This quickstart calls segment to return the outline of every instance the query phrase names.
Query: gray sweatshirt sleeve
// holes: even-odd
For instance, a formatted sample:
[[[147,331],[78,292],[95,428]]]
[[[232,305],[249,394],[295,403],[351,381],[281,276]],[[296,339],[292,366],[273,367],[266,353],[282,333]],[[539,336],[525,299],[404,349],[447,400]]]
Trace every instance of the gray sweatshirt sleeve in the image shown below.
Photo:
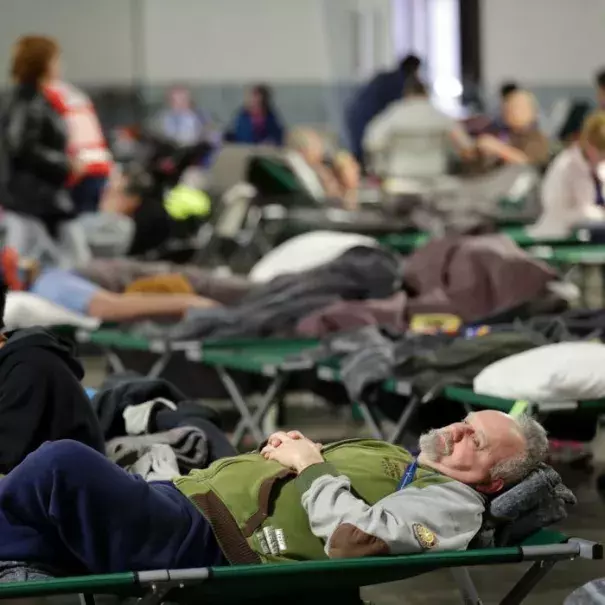
[[[409,486],[388,496],[371,506],[351,493],[349,478],[339,474],[329,463],[312,465],[302,473],[296,481],[302,494],[301,502],[308,516],[311,530],[314,535],[325,541],[325,550],[330,558],[339,558],[416,553],[427,551],[464,550],[481,527],[484,508],[483,499],[472,488],[454,480],[421,487]]]

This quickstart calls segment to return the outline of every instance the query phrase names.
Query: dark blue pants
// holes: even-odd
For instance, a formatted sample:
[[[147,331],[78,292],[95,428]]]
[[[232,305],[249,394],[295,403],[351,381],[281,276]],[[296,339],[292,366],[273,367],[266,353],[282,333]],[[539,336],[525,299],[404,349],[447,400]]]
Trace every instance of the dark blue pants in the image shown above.
[[[170,483],[147,483],[139,477],[130,475],[97,452],[77,442],[65,440],[44,444],[0,481],[0,561],[19,561],[48,565],[65,573],[106,573],[133,570],[203,567],[223,563],[223,558],[209,525],[191,502]]]
[[[107,177],[95,176],[85,177],[72,188],[71,193],[72,200],[78,213],[91,212],[97,212],[99,206],[103,191],[107,182]]]

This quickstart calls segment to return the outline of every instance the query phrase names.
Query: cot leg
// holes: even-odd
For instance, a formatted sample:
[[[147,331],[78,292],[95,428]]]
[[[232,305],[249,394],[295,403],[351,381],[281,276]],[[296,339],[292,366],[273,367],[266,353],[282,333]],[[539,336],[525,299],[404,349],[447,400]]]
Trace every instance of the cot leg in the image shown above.
[[[95,597],[93,594],[83,593],[82,592],[79,596],[80,605],[94,605],[96,604]]]
[[[417,410],[422,400],[417,396],[413,396],[408,404],[403,411],[392,433],[388,438],[388,442],[394,444],[399,442],[409,422]]]
[[[261,428],[263,435],[269,435],[275,432],[278,426],[284,426],[284,423],[280,421],[280,415],[279,402],[271,405],[268,409],[266,413],[262,422]]]
[[[530,593],[554,566],[555,561],[536,561],[521,578],[517,583],[504,598],[499,605],[519,605]]]
[[[482,605],[482,601],[479,596],[476,588],[469,571],[467,568],[461,567],[463,568],[456,568],[452,569],[452,574],[458,587],[464,605]]]
[[[160,605],[164,603],[164,599],[169,591],[170,587],[164,587],[156,585],[152,585],[150,591],[148,592],[137,601],[137,605]]]
[[[172,352],[166,351],[155,361],[145,377],[152,378],[157,378],[161,376],[164,372],[172,356]]]
[[[255,412],[251,417],[256,427],[260,427],[268,413],[274,405],[282,392],[286,381],[286,375],[282,374],[278,374],[265,393],[262,397],[260,402]],[[262,437],[261,442],[268,436],[261,428]]]
[[[366,403],[360,401],[357,404],[364,421],[373,438],[380,440],[384,440],[384,433],[380,426],[379,422],[376,418],[373,412]]]
[[[105,356],[109,365],[111,369],[112,373],[122,373],[126,371],[126,368],[118,355],[113,351],[113,350],[109,349],[105,351]]]
[[[285,375],[278,374],[268,388],[261,400],[254,414],[251,413],[248,405],[242,396],[236,383],[227,371],[221,367],[216,368],[219,377],[237,409],[240,414],[241,418],[236,427],[231,440],[235,448],[239,445],[246,431],[249,431],[259,446],[264,440],[264,436],[260,426],[269,408],[279,394],[283,387],[285,382]]]

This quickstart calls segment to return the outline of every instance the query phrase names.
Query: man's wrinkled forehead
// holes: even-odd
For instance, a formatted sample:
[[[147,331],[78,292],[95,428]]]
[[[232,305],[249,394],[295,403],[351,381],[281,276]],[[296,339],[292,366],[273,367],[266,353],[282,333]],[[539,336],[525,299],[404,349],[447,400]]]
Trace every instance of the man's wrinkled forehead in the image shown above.
[[[499,440],[509,435],[516,437],[523,441],[524,439],[516,421],[509,415],[503,412],[496,410],[491,410],[488,412],[472,412],[467,415],[465,421],[472,425],[475,430],[482,432],[487,441]],[[499,421],[498,426],[494,425],[494,421]]]

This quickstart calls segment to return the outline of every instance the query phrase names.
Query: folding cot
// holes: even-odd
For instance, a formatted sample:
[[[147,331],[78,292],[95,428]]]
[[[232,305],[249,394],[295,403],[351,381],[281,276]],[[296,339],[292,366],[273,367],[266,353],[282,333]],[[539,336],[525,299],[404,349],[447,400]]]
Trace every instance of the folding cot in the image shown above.
[[[315,347],[319,344],[317,340],[309,339],[240,339],[242,340],[204,341],[195,348],[191,347],[186,351],[187,360],[200,362],[215,369],[232,402],[241,416],[230,439],[236,448],[248,431],[258,445],[266,438],[261,426],[271,406],[277,403],[286,390],[291,377],[295,374],[313,369],[314,363],[311,359],[295,358],[306,350]],[[268,382],[266,389],[261,395],[253,413],[237,382],[232,376],[233,370],[264,377]]]
[[[313,370],[321,381],[340,382],[339,362],[324,359],[317,365],[302,353],[317,346],[319,342],[312,340],[294,340],[266,339],[265,340],[217,341],[202,344],[188,350],[186,354],[189,359],[215,368],[241,417],[234,435],[234,441],[237,445],[248,429],[258,443],[264,438],[260,425],[271,406],[285,390],[289,377],[296,373]],[[438,392],[430,392],[422,397],[412,393],[408,382],[390,378],[381,385],[386,393],[408,397],[408,401],[390,434],[386,435],[378,411],[364,402],[352,402],[360,414],[373,437],[397,443],[405,432],[419,407],[438,395],[451,401],[460,403],[468,410],[479,408],[496,409],[509,412],[516,402],[512,400],[475,394],[472,389],[456,386],[447,386]],[[230,374],[234,370],[265,376],[271,380],[254,414]],[[575,401],[551,403],[528,402],[530,412],[540,414],[577,410],[598,416],[605,413],[605,400],[590,401]]]
[[[557,264],[568,265],[595,265],[599,266],[605,264],[605,244],[591,243],[581,243],[579,241],[575,245],[569,244],[553,244],[535,243],[532,252],[537,257]]]
[[[305,372],[311,381],[315,378],[325,382],[340,382],[339,362],[324,359],[318,364],[311,358],[300,354],[316,347],[320,342],[310,339],[239,339],[207,340],[203,342],[170,342],[166,340],[144,338],[111,328],[88,333],[78,332],[78,340],[94,343],[104,349],[113,371],[121,371],[125,369],[115,350],[146,351],[160,355],[147,376],[158,377],[174,354],[181,353],[189,361],[199,363],[214,370],[240,417],[231,439],[236,447],[248,431],[257,444],[264,440],[262,424],[272,405],[278,403],[280,399],[293,384],[292,378]],[[423,397],[412,394],[408,382],[388,379],[381,386],[386,393],[407,397],[407,403],[391,432],[386,435],[379,411],[363,402],[352,402],[373,437],[395,442],[401,439],[418,408],[435,397],[437,392],[430,392]],[[516,401],[476,394],[470,388],[448,386],[439,391],[439,396],[463,405],[468,409],[487,408],[509,412]],[[550,403],[529,403],[532,411],[539,414],[576,410],[596,415],[605,414],[605,400]],[[235,372],[262,378],[264,389],[256,403],[255,412],[234,376]]]
[[[199,602],[225,604],[266,602],[270,598],[284,598],[295,605],[312,602],[320,605],[337,602],[360,603],[359,592],[360,587],[407,579],[441,569],[451,569],[463,601],[469,605],[482,604],[468,567],[529,562],[533,564],[501,601],[501,605],[517,605],[525,599],[558,561],[572,561],[578,559],[603,559],[603,545],[581,539],[569,539],[557,532],[542,530],[519,546],[396,556],[258,565],[250,565],[182,570],[161,570],[63,578],[0,584],[0,599],[80,594],[84,604],[94,605],[94,596],[111,594],[121,597],[139,597],[141,605],[158,605],[165,602],[187,605]]]
[[[295,605],[311,602],[321,605],[337,601],[352,604],[360,604],[359,588],[407,579],[437,570],[451,569],[463,602],[469,605],[482,604],[468,567],[519,563],[533,563],[499,603],[503,605],[516,605],[522,602],[559,561],[572,561],[577,559],[598,560],[603,559],[603,548],[601,544],[578,538],[567,538],[559,532],[543,529],[519,545],[495,548],[471,549],[464,551],[440,552],[385,557],[299,562],[285,564],[247,565],[179,570],[159,570],[70,577],[31,581],[0,583],[0,600],[79,594],[84,605],[94,605],[96,595],[114,595],[121,598],[138,597],[142,605],[159,605],[166,602],[188,605],[200,601],[228,605],[239,603],[259,603],[280,596]],[[265,345],[265,355],[256,354],[248,357],[257,358],[256,371],[263,368],[268,374],[276,376],[280,367],[289,370],[284,355],[310,345],[312,341],[282,341],[279,354],[269,354],[270,345]],[[244,345],[241,340],[239,346],[233,342],[230,349],[211,347],[207,358],[219,367],[228,359],[237,359],[231,366],[244,366]],[[461,391],[460,397],[469,395]]]
[[[135,334],[114,325],[104,325],[93,331],[79,329],[73,332],[76,342],[82,344],[91,344],[101,349],[113,373],[123,372],[128,369],[120,358],[118,351],[147,352],[156,354],[158,357],[146,373],[149,378],[156,378],[162,375],[173,355],[185,352],[191,348],[200,347],[198,342],[174,342],[164,338],[149,338]]]
[[[117,351],[150,352],[158,356],[146,375],[152,378],[160,377],[175,354],[181,354],[189,361],[200,363],[214,370],[240,416],[232,436],[232,442],[237,447],[248,430],[257,444],[264,440],[261,425],[272,404],[277,402],[284,393],[290,379],[294,373],[313,369],[313,362],[305,360],[292,362],[287,359],[317,345],[319,341],[310,339],[230,339],[180,342],[157,338],[148,338],[122,331],[113,326],[90,332],[81,330],[76,331],[76,342],[94,344],[104,352],[112,371],[121,372],[127,369]],[[233,376],[233,372],[241,372],[262,378],[266,386],[259,399],[254,413],[237,381]]]
[[[575,233],[566,239],[556,238],[535,238],[527,233],[524,226],[514,225],[501,228],[500,233],[506,234],[510,237],[522,248],[531,248],[545,246],[549,248],[555,256],[555,261],[559,250],[573,250],[577,247],[585,253],[600,247],[598,245],[584,243],[579,233]],[[420,231],[403,233],[391,233],[378,238],[381,243],[403,254],[408,254],[418,247],[426,243],[430,238],[430,234]]]
[[[451,386],[445,388],[443,395],[450,401],[456,401],[465,404],[474,408],[483,408],[496,409],[508,413],[516,403],[514,400],[478,394],[469,388]],[[537,414],[543,414],[562,411],[581,411],[598,415],[605,413],[605,399],[598,400],[577,401],[555,402],[536,402],[528,401],[530,410]]]
[[[446,386],[442,388],[439,384],[437,389],[422,396],[412,393],[409,382],[393,378],[387,380],[381,385],[382,390],[393,395],[400,395],[407,398],[407,403],[403,408],[395,425],[388,434],[385,430],[380,411],[362,401],[354,403],[358,408],[369,431],[374,438],[386,440],[393,443],[399,442],[420,406],[430,401],[437,395],[450,401],[460,403],[468,413],[476,408],[489,409],[494,409],[509,413],[518,401],[474,393],[472,388],[457,386]],[[595,422],[598,415],[605,414],[605,399],[588,401],[542,402],[527,401],[528,413],[539,415],[567,411],[581,411],[595,416]],[[337,364],[323,363],[317,367],[318,377],[323,380],[339,382],[340,376]]]
[[[596,273],[600,276],[600,284],[601,290],[598,306],[605,304],[603,297],[605,296],[605,244],[595,243],[577,243],[573,245],[538,245],[531,249],[532,255],[562,268],[569,269],[577,269],[579,273],[579,285],[583,303],[588,306],[588,287],[590,276]]]

